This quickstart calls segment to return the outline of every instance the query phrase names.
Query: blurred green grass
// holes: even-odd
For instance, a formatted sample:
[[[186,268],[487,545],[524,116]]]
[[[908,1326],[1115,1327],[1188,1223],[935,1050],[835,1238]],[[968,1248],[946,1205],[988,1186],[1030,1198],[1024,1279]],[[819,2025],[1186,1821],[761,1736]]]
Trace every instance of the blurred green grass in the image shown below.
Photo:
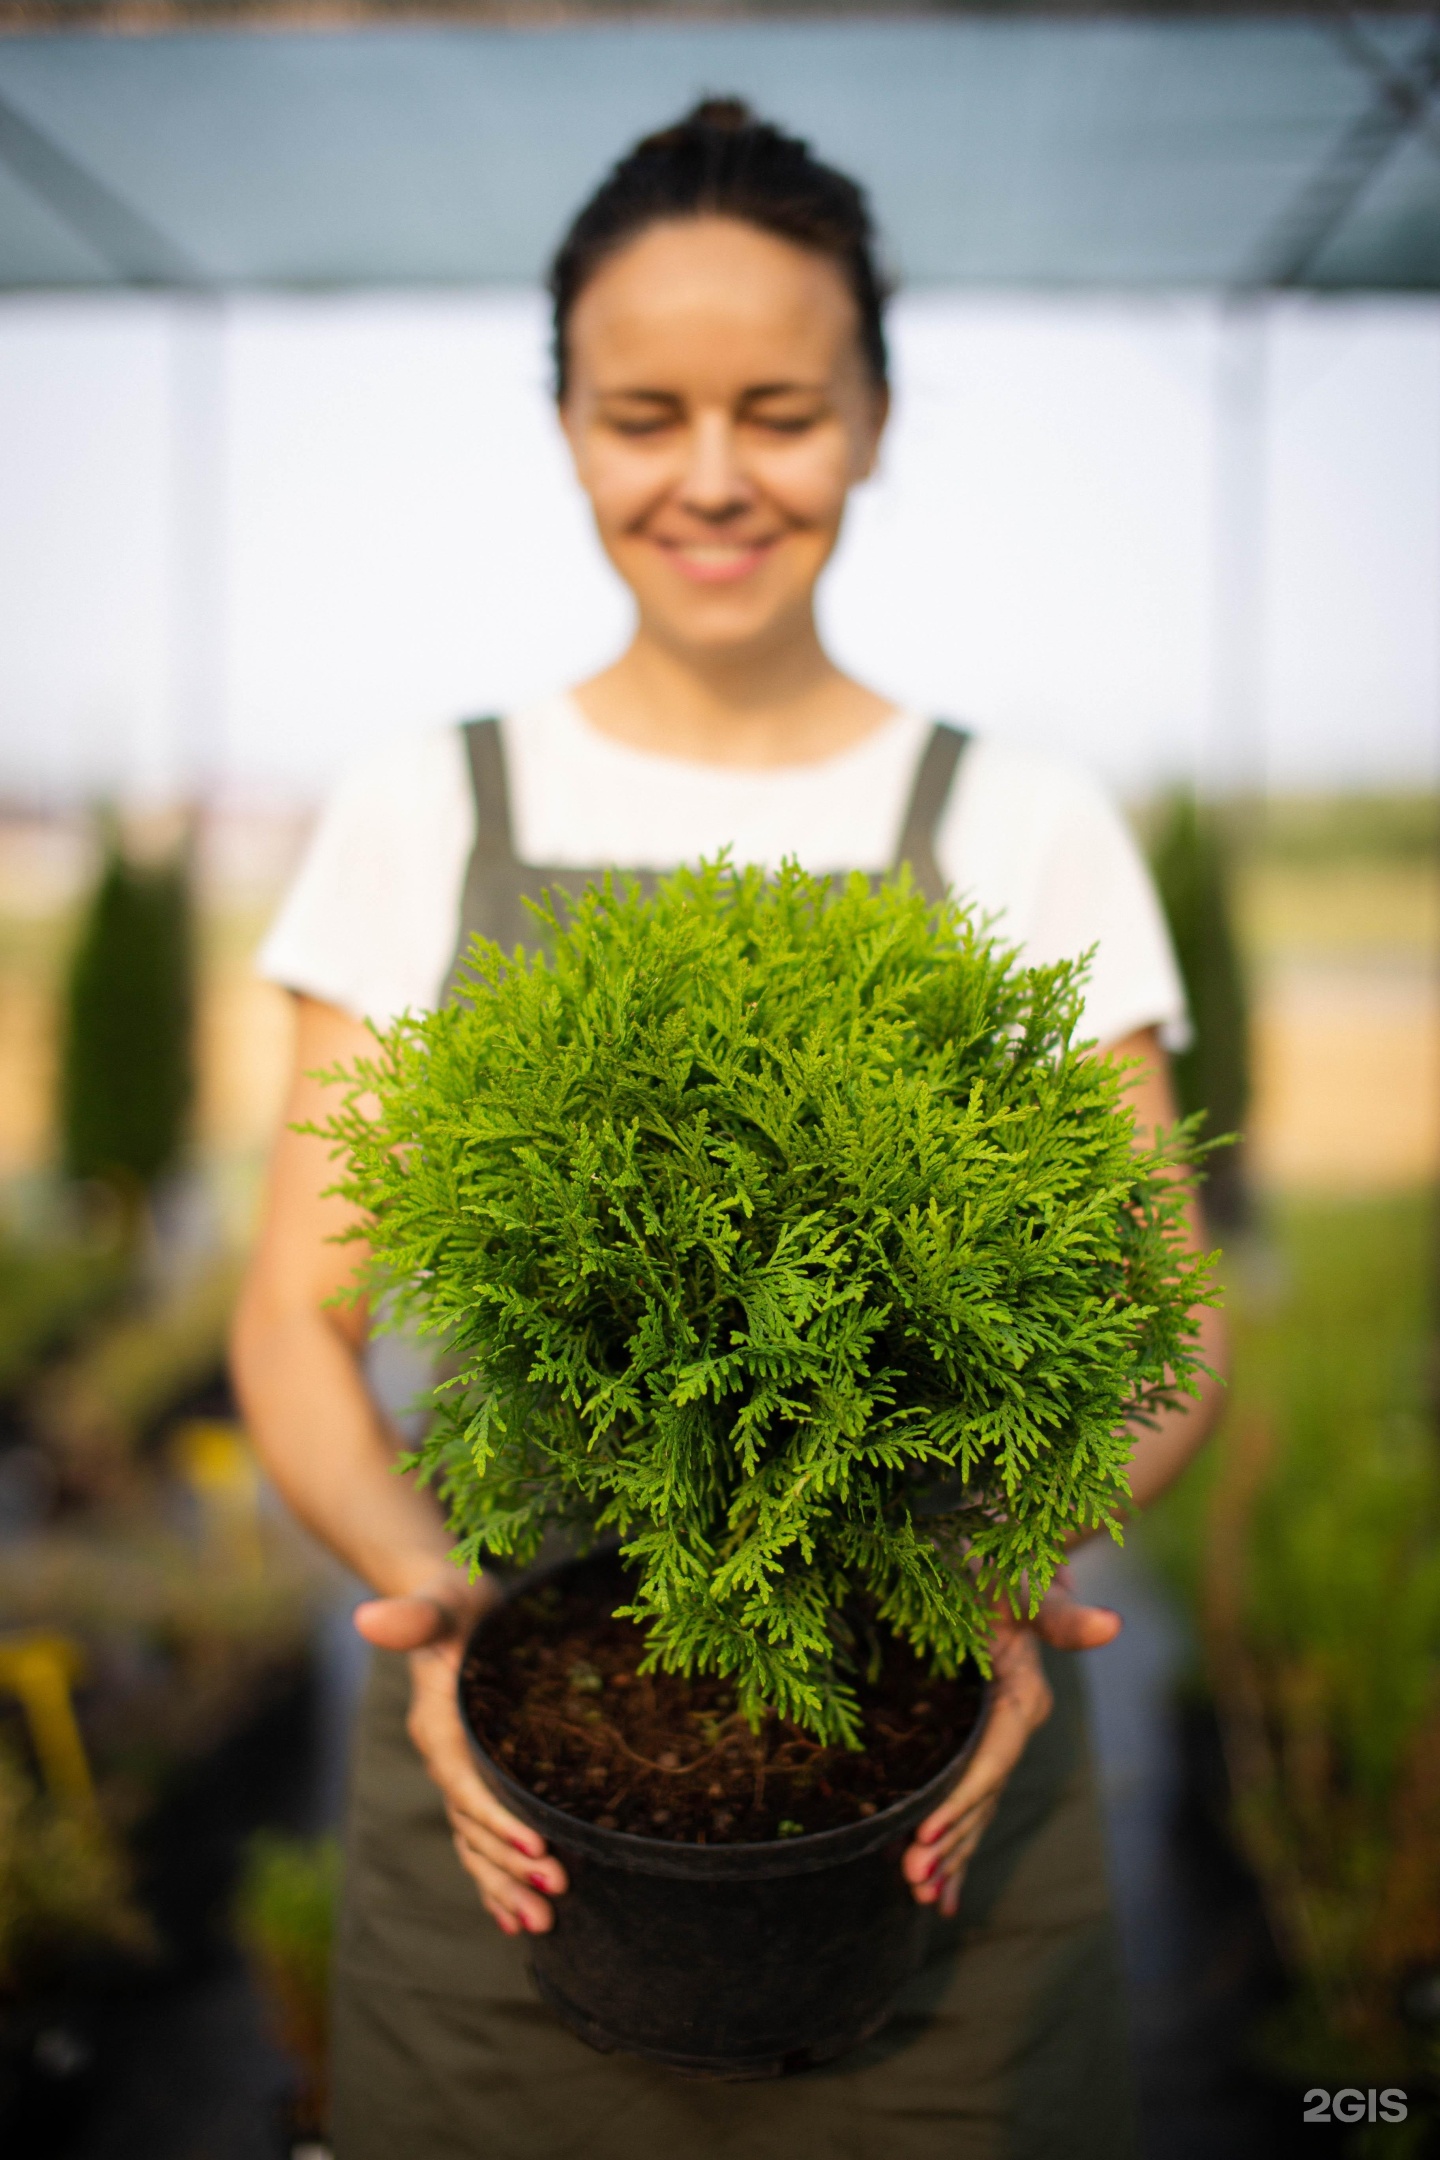
[[[1299,1988],[1270,2045],[1296,2071],[1413,2074],[1440,2069],[1434,2038],[1405,2022],[1406,1987],[1440,1962],[1440,1450],[1435,1433],[1436,1204],[1430,1191],[1341,1199],[1272,1200],[1258,1232],[1225,1258],[1235,1358],[1225,1423],[1203,1458],[1145,1520],[1138,1537],[1190,1618],[1197,1650],[1196,1679],[1215,1703],[1229,1772],[1232,1833],[1258,1876],[1278,1942]]]

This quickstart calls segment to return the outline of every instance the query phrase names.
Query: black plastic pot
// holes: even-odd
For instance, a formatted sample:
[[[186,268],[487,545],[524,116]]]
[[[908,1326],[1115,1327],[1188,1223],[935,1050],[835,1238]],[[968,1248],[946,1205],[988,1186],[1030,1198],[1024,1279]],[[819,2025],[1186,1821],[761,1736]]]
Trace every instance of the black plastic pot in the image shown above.
[[[902,1875],[899,1862],[915,1828],[955,1781],[978,1742],[989,1709],[988,1691],[967,1744],[942,1771],[907,1798],[855,1825],[773,1842],[716,1846],[681,1844],[602,1829],[563,1812],[530,1792],[490,1755],[470,1725],[462,1689],[461,1708],[483,1774],[514,1813],[539,1831],[567,1869],[571,1888],[556,1904],[554,1929],[528,1941],[533,1975],[541,1995],[573,2032],[598,2049],[635,2054],[690,2074],[754,2079],[799,2071],[833,2058],[879,2030],[922,1953],[925,1918]],[[586,1562],[569,1562],[515,1585],[512,1596],[548,1579],[560,1585]]]

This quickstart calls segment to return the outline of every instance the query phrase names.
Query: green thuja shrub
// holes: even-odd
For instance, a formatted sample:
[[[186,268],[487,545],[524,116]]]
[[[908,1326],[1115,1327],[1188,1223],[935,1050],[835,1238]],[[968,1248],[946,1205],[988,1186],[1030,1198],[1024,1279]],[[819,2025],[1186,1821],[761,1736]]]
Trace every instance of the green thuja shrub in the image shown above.
[[[184,1143],[193,1092],[193,929],[187,864],[182,860],[151,866],[130,861],[113,833],[73,958],[67,988],[60,1108],[65,1168],[74,1177],[107,1181],[128,1196],[147,1188],[176,1165]]]
[[[1250,1097],[1249,1005],[1234,915],[1234,874],[1231,849],[1220,813],[1187,791],[1171,797],[1151,847],[1151,867],[1175,946],[1194,1029],[1194,1040],[1172,1063],[1177,1097],[1184,1115],[1201,1115],[1211,1137],[1236,1135],[1243,1129]],[[1232,1225],[1244,1215],[1243,1151],[1227,1146],[1210,1164],[1208,1201],[1216,1220]]]
[[[665,1669],[729,1673],[751,1718],[774,1709],[828,1740],[856,1738],[847,1607],[857,1594],[940,1672],[986,1653],[988,1602],[1000,1587],[1039,1597],[1074,1525],[1118,1527],[1129,1441],[1122,1426],[1189,1389],[1197,1362],[1189,1315],[1204,1291],[1205,1263],[1186,1254],[1175,1170],[1189,1138],[1137,1152],[1119,1072],[1074,1044],[1084,970],[1074,963],[1024,969],[951,904],[932,910],[908,884],[827,883],[788,866],[774,882],[716,865],[664,879],[652,900],[608,884],[565,915],[537,909],[538,958],[476,943],[466,996],[432,1015],[401,1018],[349,1077],[346,1106],[326,1129],[349,1158],[342,1188],[368,1215],[368,1287],[441,1339],[454,1372],[417,1463],[443,1497],[465,1561],[533,1557],[546,1531],[618,1532],[638,1582],[633,1611]]]

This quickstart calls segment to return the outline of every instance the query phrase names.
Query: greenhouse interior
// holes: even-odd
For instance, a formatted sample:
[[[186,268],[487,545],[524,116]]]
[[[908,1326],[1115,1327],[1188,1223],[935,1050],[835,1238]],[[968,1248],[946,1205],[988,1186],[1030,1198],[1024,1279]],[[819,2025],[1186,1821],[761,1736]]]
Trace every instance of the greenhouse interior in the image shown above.
[[[557,425],[547,267],[570,218],[630,145],[709,96],[739,97],[865,188],[879,235],[893,408],[817,601],[827,652],[903,712],[952,722],[1041,785],[1104,791],[1158,897],[1190,1021],[1169,1034],[1176,1108],[1210,1139],[1203,1189],[1229,1362],[1214,1431],[1183,1478],[1071,1564],[1075,1596],[1123,1616],[1123,1631],[1073,1659],[1084,1684],[1143,2160],[1440,2154],[1440,23],[1421,13],[863,5],[211,5],[208,0],[0,0],[0,2141],[13,2160],[329,2160],[378,2150],[332,2119],[331,1983],[346,1867],[347,1760],[367,1663],[351,1614],[373,1589],[287,1506],[239,1399],[229,1351],[297,1061],[294,988],[256,957],[346,773],[408,771],[459,720],[528,711],[614,662],[636,618]],[[1100,2151],[1030,2122],[1027,2142],[808,2142],[801,2102],[840,2070],[720,2087],[803,2159]],[[414,1444],[432,1368],[400,1332],[363,1352],[373,1391]],[[602,2155],[586,2131],[507,2145],[476,2104],[473,2151]],[[445,2160],[462,2147],[417,2127],[404,2160]],[[353,908],[385,911],[356,859]]]

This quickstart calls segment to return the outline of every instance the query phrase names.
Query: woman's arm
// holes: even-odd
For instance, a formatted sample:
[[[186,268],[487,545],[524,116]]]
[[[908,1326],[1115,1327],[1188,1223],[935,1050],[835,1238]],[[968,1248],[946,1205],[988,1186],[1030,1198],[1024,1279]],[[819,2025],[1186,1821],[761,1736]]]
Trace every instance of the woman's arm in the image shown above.
[[[337,1098],[314,1077],[317,1070],[350,1063],[374,1047],[367,1029],[331,1005],[297,997],[295,1070],[282,1131],[273,1153],[262,1228],[233,1329],[232,1360],[236,1386],[256,1449],[279,1490],[305,1525],[381,1595],[357,1610],[357,1627],[376,1646],[411,1653],[412,1693],[409,1731],[445,1801],[460,1856],[496,1921],[508,1932],[543,1931],[553,1918],[545,1896],[565,1889],[565,1874],[537,1834],[502,1808],[475,1772],[454,1699],[459,1661],[468,1627],[494,1594],[487,1583],[470,1584],[448,1559],[452,1541],[431,1497],[394,1471],[396,1442],[371,1401],[360,1365],[368,1325],[362,1307],[329,1302],[354,1279],[360,1247],[333,1242],[358,1219],[351,1205],[325,1191],[337,1175],[327,1142],[292,1128],[330,1116]]]
[[[936,1903],[948,1917],[956,1913],[965,1871],[1032,1733],[1049,1717],[1054,1702],[1039,1655],[1037,1637],[1062,1650],[1100,1648],[1121,1630],[1119,1615],[1077,1602],[1062,1576],[1052,1588],[1033,1619],[999,1615],[992,1644],[994,1688],[990,1718],[975,1755],[953,1792],[920,1826],[902,1864],[918,1903]],[[1222,1399],[1219,1379],[1202,1373],[1199,1397],[1158,1415],[1153,1426],[1136,1425],[1130,1465],[1132,1507],[1148,1506],[1178,1477],[1216,1423]],[[1166,1057],[1154,1030],[1143,1030],[1109,1047],[1107,1056],[1136,1066],[1129,1088],[1140,1139],[1150,1141],[1157,1128],[1173,1126],[1177,1116]],[[1221,1315],[1206,1306],[1197,1313],[1201,1358],[1218,1373],[1224,1370],[1225,1340]],[[1187,1210],[1191,1251],[1205,1250],[1203,1215],[1193,1192]]]
[[[1226,1333],[1221,1311],[1206,1305],[1196,1313],[1201,1363],[1212,1370],[1198,1374],[1199,1397],[1158,1415],[1153,1426],[1137,1426],[1130,1461],[1131,1502],[1134,1510],[1150,1506],[1179,1476],[1217,1423],[1223,1401],[1222,1377],[1226,1367]],[[1138,1137],[1148,1143],[1160,1129],[1174,1127],[1178,1117],[1167,1057],[1154,1030],[1147,1028],[1110,1047],[1107,1056],[1136,1066],[1127,1089],[1134,1110]],[[1186,1203],[1190,1251],[1202,1252],[1208,1249],[1202,1206],[1193,1188]]]

